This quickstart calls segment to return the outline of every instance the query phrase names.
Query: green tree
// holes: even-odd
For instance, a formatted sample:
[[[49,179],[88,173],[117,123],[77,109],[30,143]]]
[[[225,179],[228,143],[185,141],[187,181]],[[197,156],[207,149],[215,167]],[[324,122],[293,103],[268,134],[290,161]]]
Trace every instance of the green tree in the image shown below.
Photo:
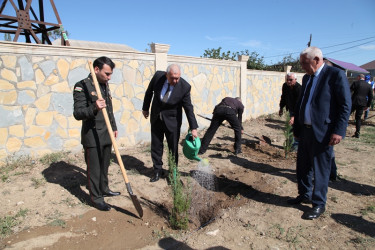
[[[232,56],[230,51],[224,52],[220,51],[222,50],[222,47],[217,48],[219,49],[213,49],[215,48],[210,49],[206,49],[203,55],[204,58],[220,59],[223,60],[231,60],[235,61],[236,60],[235,58],[236,54],[234,53],[232,53]]]
[[[266,69],[266,70],[275,71],[284,72],[284,66],[292,66],[292,72],[304,72],[301,66],[299,61],[299,57],[295,58],[292,57],[292,54],[291,54],[287,56],[286,56],[280,61],[272,65],[267,66]]]
[[[203,57],[206,58],[218,59],[227,60],[231,60],[235,61],[237,60],[239,55],[244,55],[249,56],[249,58],[247,62],[247,68],[250,69],[256,69],[261,70],[265,68],[264,58],[254,51],[253,52],[249,52],[249,50],[242,51],[238,52],[230,52],[232,51],[223,52],[221,47],[217,48],[219,49],[208,49],[204,51]]]

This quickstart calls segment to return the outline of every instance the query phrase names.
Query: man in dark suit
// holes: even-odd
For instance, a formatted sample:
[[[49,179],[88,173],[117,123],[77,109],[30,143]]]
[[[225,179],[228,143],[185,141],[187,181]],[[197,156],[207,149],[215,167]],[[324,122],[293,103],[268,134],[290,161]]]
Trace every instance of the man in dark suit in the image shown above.
[[[348,80],[345,75],[345,72],[337,68],[326,65],[323,60],[323,56],[321,50],[316,47],[309,47],[300,53],[300,62],[302,67],[307,73],[302,80],[302,85],[301,94],[295,108],[294,136],[299,139],[299,148],[297,154],[297,170],[298,196],[294,199],[288,200],[288,204],[298,204],[304,202],[312,202],[313,207],[304,213],[302,217],[305,219],[311,219],[318,218],[325,210],[329,180],[332,163],[334,156],[333,146],[339,143],[345,136],[351,108],[351,100]]]
[[[190,84],[181,77],[181,71],[179,65],[173,64],[168,67],[166,72],[162,71],[157,71],[151,80],[145,94],[142,110],[144,117],[147,119],[149,115],[149,109],[152,98],[151,117],[150,121],[151,125],[151,155],[153,163],[154,174],[150,180],[150,182],[158,181],[162,174],[163,160],[162,162],[164,134],[167,140],[169,150],[172,154],[177,166],[178,162],[178,144],[182,122],[182,107],[184,109],[193,138],[198,137],[197,132],[198,125],[194,113],[193,106],[191,102],[190,92],[191,88]]]
[[[362,73],[359,76],[360,79],[352,84],[350,88],[353,92],[352,99],[352,112],[355,111],[356,129],[356,131],[353,137],[359,138],[360,135],[361,119],[363,112],[368,109],[371,105],[371,104],[373,97],[373,92],[370,84],[369,84],[365,81],[365,77]]]
[[[291,72],[287,74],[287,80],[282,86],[282,93],[279,106],[280,106],[279,112],[279,116],[283,116],[283,108],[285,107],[288,112],[289,110],[290,118],[289,124],[293,126],[294,120],[294,108],[300,94],[301,86],[297,81],[297,78],[295,73]]]
[[[113,113],[112,100],[108,84],[108,82],[111,78],[115,65],[109,57],[100,57],[94,61],[93,65],[95,73],[101,89],[102,99],[98,98],[91,74],[86,78],[75,84],[73,93],[74,101],[74,110],[73,114],[76,120],[82,120],[81,138],[81,142],[84,148],[84,154],[87,167],[87,171],[88,187],[91,200],[96,208],[103,211],[108,211],[112,208],[105,202],[103,197],[120,195],[120,192],[114,192],[109,189],[108,184],[108,170],[110,162],[112,143],[110,137],[105,121],[102,109],[106,108],[108,113],[109,119],[116,138],[117,136],[117,129]]]

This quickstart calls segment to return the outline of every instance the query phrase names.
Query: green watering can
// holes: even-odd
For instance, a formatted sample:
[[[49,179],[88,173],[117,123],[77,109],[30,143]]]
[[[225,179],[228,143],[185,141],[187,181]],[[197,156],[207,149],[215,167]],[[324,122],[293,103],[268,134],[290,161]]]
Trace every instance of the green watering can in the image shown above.
[[[199,150],[201,146],[201,142],[199,138],[198,137],[194,139],[191,133],[191,131],[189,131],[185,138],[183,146],[183,153],[187,159],[200,161],[202,160],[197,156]]]

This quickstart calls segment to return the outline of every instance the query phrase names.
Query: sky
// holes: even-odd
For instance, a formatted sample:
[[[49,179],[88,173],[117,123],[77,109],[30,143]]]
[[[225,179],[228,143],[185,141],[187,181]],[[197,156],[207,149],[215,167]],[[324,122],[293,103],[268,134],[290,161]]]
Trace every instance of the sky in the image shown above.
[[[313,1],[299,0],[201,0],[177,1],[161,0],[109,0],[105,1],[93,0],[54,0],[58,12],[64,28],[68,31],[70,39],[125,44],[135,49],[143,52],[150,49],[149,44],[153,43],[170,44],[170,49],[168,54],[201,57],[207,49],[216,49],[221,47],[223,51],[239,52],[247,50],[258,53],[260,57],[264,57],[264,63],[271,64],[279,62],[286,56],[290,55],[294,58],[299,57],[299,53],[306,48],[311,36],[311,45],[321,48],[324,56],[360,66],[371,61],[375,60],[375,0],[317,0]],[[53,12],[50,7],[50,1],[44,0],[45,21],[57,22]],[[2,13],[6,14],[7,8]],[[39,2],[33,1],[33,5]]]

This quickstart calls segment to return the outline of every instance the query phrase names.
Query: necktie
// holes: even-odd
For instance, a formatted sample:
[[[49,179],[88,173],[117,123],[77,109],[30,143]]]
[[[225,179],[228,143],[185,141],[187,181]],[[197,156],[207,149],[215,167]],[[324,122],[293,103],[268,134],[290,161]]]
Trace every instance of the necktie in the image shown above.
[[[306,89],[303,98],[300,108],[299,117],[299,121],[302,126],[304,124],[304,120],[306,105],[310,95],[311,88],[313,84],[314,75],[315,74],[311,75],[308,83],[306,87]]]
[[[170,92],[170,86],[168,83],[168,87],[163,97],[162,102],[166,103],[170,94],[171,90]]]

